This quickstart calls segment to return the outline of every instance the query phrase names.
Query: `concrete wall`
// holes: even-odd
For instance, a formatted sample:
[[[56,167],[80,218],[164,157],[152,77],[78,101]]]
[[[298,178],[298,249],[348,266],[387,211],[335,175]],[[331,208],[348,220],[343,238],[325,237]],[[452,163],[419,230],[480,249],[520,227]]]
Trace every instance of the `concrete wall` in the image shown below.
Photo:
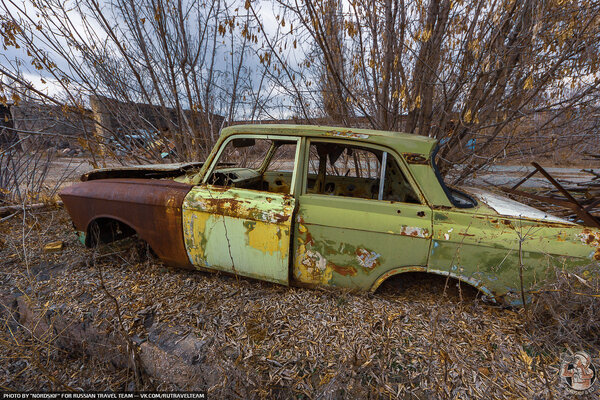
[[[10,110],[14,128],[20,140],[21,147],[25,150],[31,149],[38,146],[62,148],[80,146],[78,139],[86,137],[92,133],[94,126],[91,118],[92,114],[89,110],[75,110],[54,105],[50,105],[29,101],[10,106]]]
[[[150,132],[160,131],[166,136],[176,140],[182,129],[177,125],[181,119],[185,119],[189,125],[195,128],[197,137],[208,136],[217,137],[223,121],[224,117],[213,113],[195,112],[191,110],[183,110],[183,117],[173,108],[166,108],[156,105],[140,103],[124,102],[102,96],[90,96],[90,105],[97,123],[96,128],[96,136],[100,137],[109,138],[115,135],[137,135],[139,130]]]

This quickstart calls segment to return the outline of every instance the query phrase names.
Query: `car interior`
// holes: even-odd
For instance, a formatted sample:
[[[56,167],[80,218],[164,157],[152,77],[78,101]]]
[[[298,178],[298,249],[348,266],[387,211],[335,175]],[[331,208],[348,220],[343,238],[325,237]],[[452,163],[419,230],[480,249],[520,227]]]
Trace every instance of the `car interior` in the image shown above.
[[[384,151],[354,145],[328,142],[310,141],[308,173],[304,190],[305,194],[317,194],[372,199],[378,199],[380,185],[381,167]],[[210,185],[242,188],[289,194],[295,155],[296,141],[238,138],[229,142],[220,157],[218,162],[226,168],[216,168],[207,181]],[[387,157],[382,200],[412,203],[419,203],[418,197],[404,175],[397,162],[393,157]]]

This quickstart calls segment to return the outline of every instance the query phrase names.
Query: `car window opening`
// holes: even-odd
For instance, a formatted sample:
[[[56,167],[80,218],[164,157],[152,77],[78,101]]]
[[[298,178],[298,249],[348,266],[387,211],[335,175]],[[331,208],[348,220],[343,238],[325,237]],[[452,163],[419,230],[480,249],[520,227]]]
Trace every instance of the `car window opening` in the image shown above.
[[[208,183],[215,186],[232,187],[250,189],[276,193],[289,194],[291,190],[292,173],[294,168],[297,141],[244,138],[236,138],[227,143],[217,162],[217,166],[208,179]]]
[[[311,141],[309,149],[308,172],[305,184],[305,194],[319,194],[411,203],[420,204],[418,197],[394,158],[387,153],[380,150],[358,146],[326,142]]]

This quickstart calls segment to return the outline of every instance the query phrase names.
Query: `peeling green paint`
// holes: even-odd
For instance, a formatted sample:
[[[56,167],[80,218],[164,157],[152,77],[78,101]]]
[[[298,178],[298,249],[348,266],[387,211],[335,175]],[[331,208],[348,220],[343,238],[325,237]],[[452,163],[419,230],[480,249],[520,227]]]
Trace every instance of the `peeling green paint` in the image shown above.
[[[323,284],[369,290],[380,276],[391,269],[419,265],[426,265],[430,243],[431,221],[431,211],[424,205],[372,201],[365,199],[311,195],[300,196],[294,235],[294,251],[295,259],[293,264],[294,278],[300,282],[311,284]]]
[[[416,204],[304,193],[301,179],[306,179],[306,144],[298,150],[296,164],[300,178],[292,186],[295,196],[237,188],[222,188],[203,185],[192,189],[183,203],[183,227],[186,247],[191,262],[196,265],[286,284],[292,279],[297,283],[340,286],[373,291],[389,276],[411,271],[418,271],[453,277],[476,287],[491,297],[509,304],[518,304],[520,300],[519,241],[522,245],[524,289],[531,290],[547,279],[555,266],[567,268],[600,260],[600,231],[556,220],[502,214],[481,200],[474,208],[463,209],[454,207],[439,181],[431,164],[431,156],[436,142],[432,139],[399,133],[356,129],[283,125],[252,125],[226,128],[196,181],[206,181],[207,166],[213,162],[220,147],[225,141],[238,134],[259,138],[270,134],[304,138],[327,137],[329,141],[344,143],[353,142],[381,147],[398,160],[422,203]],[[426,162],[406,163],[401,154],[408,154]]]
[[[548,279],[557,267],[584,265],[595,260],[589,258],[593,245],[583,245],[579,238],[588,230],[578,225],[557,223],[520,218],[499,218],[498,214],[485,205],[481,204],[471,209],[434,211],[434,231],[427,272],[449,274],[499,298],[520,292],[521,288],[519,254],[519,241],[524,261],[523,270],[523,289],[529,291]],[[443,214],[446,218],[439,218],[436,214]]]

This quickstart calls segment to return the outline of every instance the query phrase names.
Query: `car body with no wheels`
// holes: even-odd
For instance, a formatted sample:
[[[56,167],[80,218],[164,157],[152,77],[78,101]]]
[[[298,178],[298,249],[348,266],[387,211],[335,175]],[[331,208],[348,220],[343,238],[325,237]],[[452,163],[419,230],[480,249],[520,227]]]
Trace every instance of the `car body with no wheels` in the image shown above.
[[[416,271],[452,277],[476,287],[492,300],[508,304],[520,304],[521,290],[530,291],[552,276],[553,268],[591,264],[600,258],[600,232],[545,213],[507,198],[475,188],[454,189],[444,183],[435,164],[436,139],[394,132],[314,126],[276,125],[241,125],[225,128],[205,162],[96,170],[84,175],[81,182],[64,189],[60,194],[82,241],[88,245],[115,240],[137,233],[165,263],[175,266],[220,271],[288,285],[328,285],[375,291],[386,279],[396,275]]]

